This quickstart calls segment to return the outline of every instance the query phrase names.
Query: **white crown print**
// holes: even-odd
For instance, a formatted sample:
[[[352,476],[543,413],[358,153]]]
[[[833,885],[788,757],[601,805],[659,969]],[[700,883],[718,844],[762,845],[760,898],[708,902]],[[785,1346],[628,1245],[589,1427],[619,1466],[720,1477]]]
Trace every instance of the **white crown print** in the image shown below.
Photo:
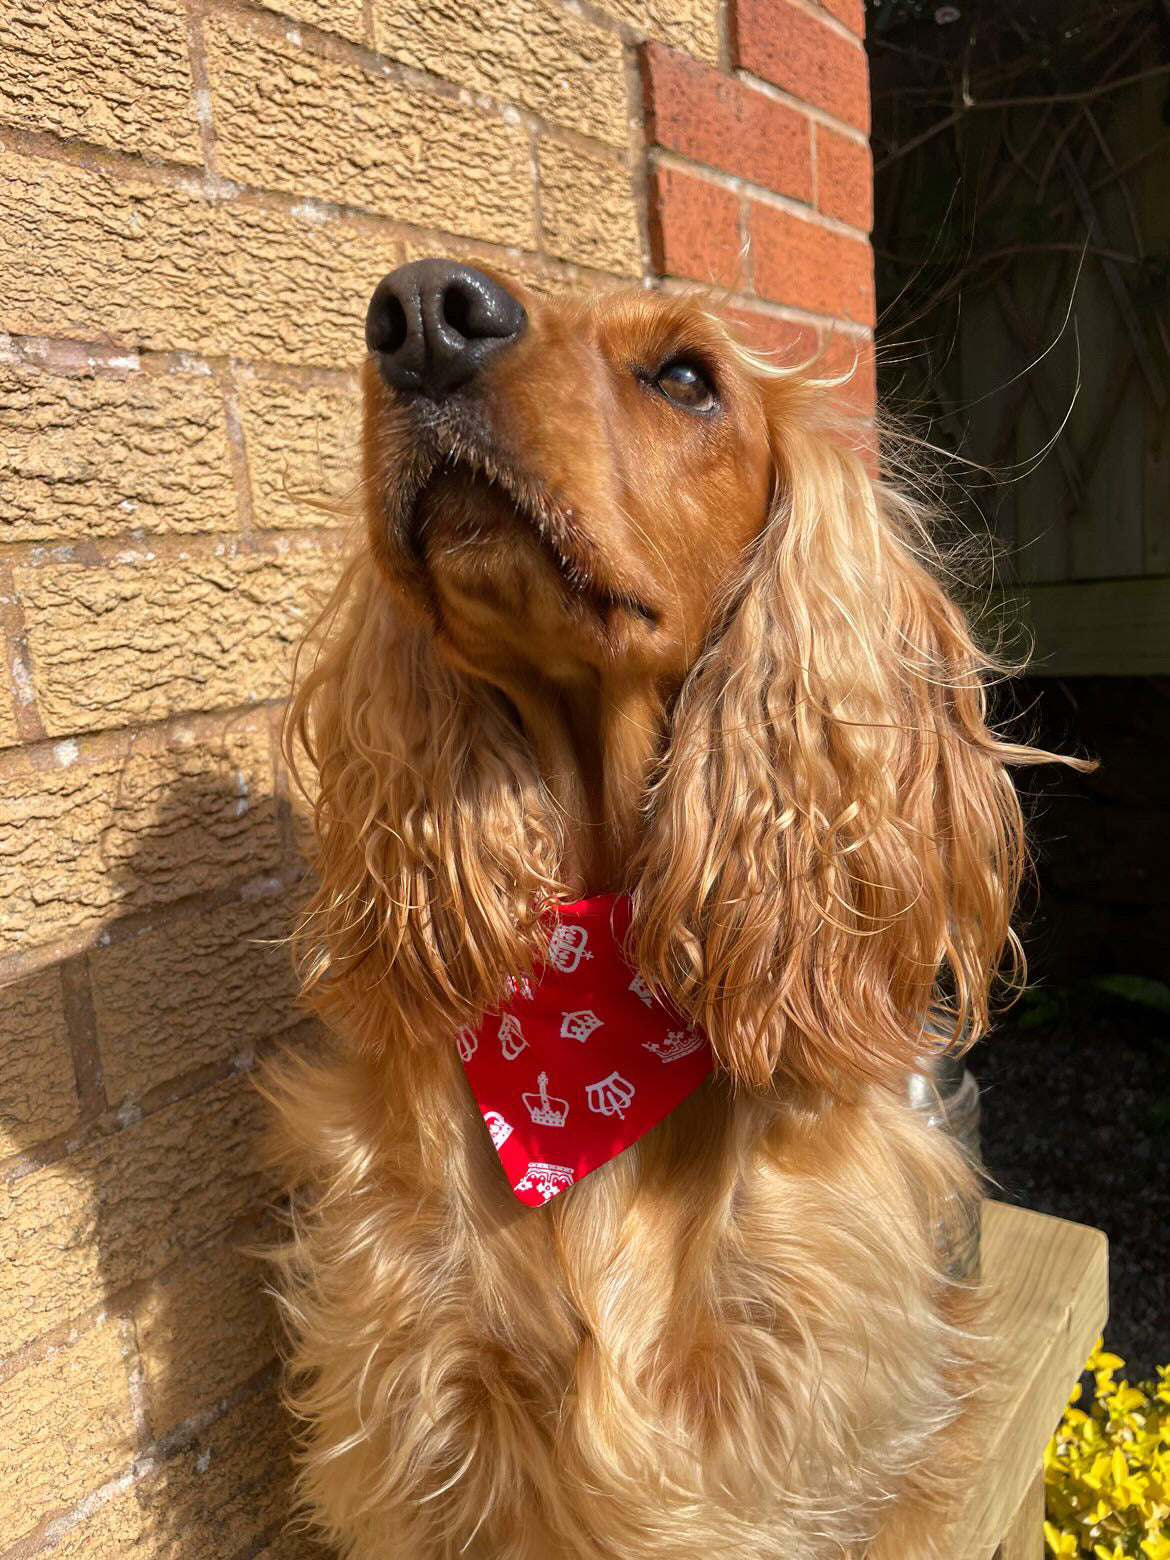
[[[510,998],[521,997],[529,1001],[535,1001],[529,978],[525,976],[518,977],[508,976],[505,984],[507,993]]]
[[[585,951],[588,938],[586,927],[574,924],[557,925],[550,938],[548,954],[549,961],[560,973],[573,973],[583,959],[591,959],[594,955]]]
[[[542,1199],[546,1203],[573,1184],[574,1174],[571,1168],[543,1162],[530,1162],[524,1176],[515,1185],[513,1189],[517,1192],[534,1189],[540,1192]]]
[[[494,1147],[498,1150],[511,1135],[513,1130],[511,1126],[498,1111],[490,1110],[485,1112],[483,1118],[488,1130]]]
[[[506,1060],[513,1060],[528,1046],[520,1024],[513,1014],[504,1014],[498,1029],[498,1037],[501,1043],[502,1054]]]
[[[456,1043],[461,1060],[465,1063],[469,1062],[475,1054],[478,1047],[478,1038],[474,1030],[464,1025],[456,1033]]]
[[[643,1048],[658,1056],[664,1064],[675,1061],[691,1054],[702,1047],[705,1038],[702,1033],[690,1027],[685,1032],[680,1030],[668,1032],[662,1042],[644,1042]]]
[[[591,1010],[582,1010],[562,1013],[561,1037],[573,1039],[584,1044],[596,1029],[603,1025],[603,1021]]]
[[[627,989],[636,996],[649,1010],[653,1005],[653,994],[640,973],[635,975]]]
[[[607,1078],[587,1086],[587,1100],[590,1111],[607,1116],[616,1115],[624,1121],[624,1113],[634,1098],[637,1090],[615,1070]]]
[[[523,1093],[522,1099],[534,1124],[553,1127],[563,1127],[569,1111],[569,1106],[566,1100],[550,1096],[548,1092],[548,1076],[546,1072],[540,1072],[537,1081],[539,1093]]]

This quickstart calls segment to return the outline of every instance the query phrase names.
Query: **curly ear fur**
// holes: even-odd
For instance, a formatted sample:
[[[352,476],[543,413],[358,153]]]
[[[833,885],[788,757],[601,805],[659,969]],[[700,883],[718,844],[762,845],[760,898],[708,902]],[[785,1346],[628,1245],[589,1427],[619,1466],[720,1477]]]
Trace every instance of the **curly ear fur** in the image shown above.
[[[538,916],[560,889],[556,875],[563,852],[556,811],[537,771],[531,748],[505,700],[489,685],[470,678],[437,659],[431,629],[406,617],[363,552],[350,564],[318,626],[319,650],[290,707],[284,746],[295,773],[299,746],[315,770],[316,889],[296,932],[305,1001],[350,1037],[373,1051],[399,1037],[449,1036],[499,1000],[507,976],[528,970],[537,949]]]
[[[771,425],[779,495],[773,516],[746,562],[719,629],[680,693],[664,763],[650,793],[648,821],[638,859],[633,944],[642,972],[703,1021],[724,1064],[742,1083],[766,1086],[776,1069],[839,1089],[852,1077],[891,1078],[923,1054],[922,1015],[938,1005],[942,969],[953,1030],[974,1039],[987,1025],[990,983],[1006,944],[1017,954],[1010,918],[1025,856],[1021,811],[1005,765],[1040,762],[1050,756],[999,740],[986,725],[985,675],[992,668],[976,647],[962,614],[921,559],[928,553],[923,519],[910,499],[871,479],[854,451],[815,425],[817,387],[790,381],[773,384]]]
[[[645,830],[631,869],[635,908],[631,947],[641,972],[705,1024],[721,1061],[739,1082],[765,1087],[776,1071],[840,1090],[852,1079],[899,1076],[923,1051],[922,1015],[948,1006],[954,1031],[974,1040],[987,1024],[991,982],[1006,945],[1017,956],[1010,918],[1025,857],[1021,812],[1006,766],[1047,761],[1051,755],[999,740],[986,726],[987,659],[929,567],[925,520],[911,499],[871,479],[859,457],[817,423],[825,387],[787,374],[767,386],[779,497],[672,712],[666,755],[648,792]],[[318,654],[290,709],[287,748],[302,744],[316,771],[317,888],[298,929],[306,1001],[362,1045],[377,1050],[391,1033],[445,1037],[499,1001],[507,976],[527,971],[540,948],[539,918],[550,901],[568,896],[557,877],[565,854],[560,811],[540,775],[532,747],[505,696],[436,656],[431,628],[405,614],[363,551],[348,568],[323,619]]]

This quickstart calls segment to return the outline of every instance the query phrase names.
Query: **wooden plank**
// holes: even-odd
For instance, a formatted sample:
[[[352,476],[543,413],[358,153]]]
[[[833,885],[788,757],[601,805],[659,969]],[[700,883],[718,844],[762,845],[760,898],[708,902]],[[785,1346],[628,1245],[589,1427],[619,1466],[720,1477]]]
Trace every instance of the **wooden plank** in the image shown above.
[[[1055,521],[1069,536],[1069,568],[1058,580],[1099,580],[1143,575],[1144,450],[1147,397],[1143,382],[1133,363],[1133,350],[1095,265],[1091,265],[1082,276],[1075,317],[1081,356],[1081,388],[1064,434],[1084,482],[1079,505],[1065,510]]]
[[[1153,423],[1154,413],[1147,409],[1147,434],[1144,458],[1144,497],[1143,532],[1144,548],[1143,571],[1148,576],[1163,574],[1170,570],[1170,410],[1162,414],[1159,423]]]
[[[1150,77],[1139,86],[1140,115],[1133,126],[1132,147],[1149,147],[1161,142],[1161,150],[1139,163],[1133,188],[1142,229],[1143,248],[1147,256],[1170,252],[1170,203],[1165,196],[1170,184],[1170,140],[1165,139],[1163,112],[1166,83]],[[1159,415],[1149,406],[1143,419],[1145,435],[1144,573],[1151,576],[1170,573],[1170,401]],[[1159,336],[1164,359],[1170,355],[1170,324],[1163,310],[1158,310],[1150,323]]]
[[[1019,546],[1016,510],[1017,485],[1002,480],[1004,469],[1013,467],[1018,457],[1016,438],[1019,408],[1027,392],[1023,379],[1005,387],[1004,381],[1012,371],[1004,367],[1015,362],[1016,350],[992,292],[976,292],[970,299],[964,298],[956,347],[944,378],[952,388],[951,400],[968,431],[964,452],[992,465],[991,479],[975,471],[965,474],[995,530],[1001,546],[1014,562]]]
[[[1045,1514],[1045,1491],[1043,1471],[1035,1476],[1004,1538],[996,1552],[995,1560],[1044,1560],[1045,1548],[1043,1525]]]
[[[1089,675],[1165,676],[1170,673],[1170,577],[1039,584],[1004,593],[987,609],[989,629],[994,630],[999,613],[1009,629],[1007,642],[1014,647],[1020,643],[1020,628],[1034,647],[1029,669],[1036,675],[1068,676]]]
[[[1147,330],[1139,320],[1119,265],[1114,260],[1103,258],[1101,264],[1119,313],[1131,340],[1154,405],[1160,411],[1166,407],[1170,393],[1149,344]],[[1085,231],[1091,235],[1105,230],[1099,220],[1097,211],[1074,159],[1064,150],[1061,158],[1066,177],[1085,224]]]
[[[1107,1241],[1100,1231],[990,1201],[984,1205],[982,1232],[983,1273],[989,1296],[987,1358],[991,1382],[985,1397],[987,1431],[977,1481],[953,1527],[955,1560],[991,1560],[1016,1521],[1041,1469],[1043,1453],[1107,1316]]]

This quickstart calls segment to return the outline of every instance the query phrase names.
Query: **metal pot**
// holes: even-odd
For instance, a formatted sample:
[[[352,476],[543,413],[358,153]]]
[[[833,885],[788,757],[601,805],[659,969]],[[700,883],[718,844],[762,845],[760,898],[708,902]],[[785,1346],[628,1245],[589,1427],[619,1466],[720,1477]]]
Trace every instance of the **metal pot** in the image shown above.
[[[950,1134],[958,1144],[978,1177],[982,1170],[980,1142],[980,1090],[974,1077],[965,1066],[962,1057],[949,1048],[924,1058],[919,1069],[908,1076],[908,1098],[911,1106],[925,1116],[930,1126]],[[956,1192],[948,1198],[939,1219],[938,1244],[944,1271],[948,1276],[960,1280],[976,1278],[979,1272],[981,1191],[977,1181],[974,1193]],[[945,1038],[946,1033],[928,1021],[925,1033]]]

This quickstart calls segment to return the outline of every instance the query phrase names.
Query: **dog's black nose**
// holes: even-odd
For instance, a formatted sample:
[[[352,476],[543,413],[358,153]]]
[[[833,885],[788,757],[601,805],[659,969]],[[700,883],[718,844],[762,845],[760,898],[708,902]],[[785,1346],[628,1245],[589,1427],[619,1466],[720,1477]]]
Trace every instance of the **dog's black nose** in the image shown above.
[[[376,356],[381,374],[393,389],[443,397],[475,377],[489,356],[518,337],[528,319],[522,305],[503,286],[472,267],[447,260],[431,259],[404,265],[384,277],[373,294],[367,314],[365,336],[368,349]]]

